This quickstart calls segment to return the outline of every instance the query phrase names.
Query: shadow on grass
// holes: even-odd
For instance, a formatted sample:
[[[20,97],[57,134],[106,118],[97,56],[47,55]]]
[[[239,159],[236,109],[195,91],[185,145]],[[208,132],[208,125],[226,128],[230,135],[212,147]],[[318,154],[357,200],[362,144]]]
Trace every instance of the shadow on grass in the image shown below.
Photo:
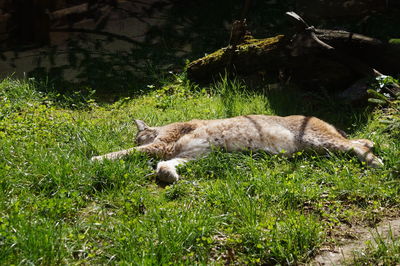
[[[278,89],[266,89],[262,92],[268,100],[269,106],[277,115],[282,116],[295,115],[314,116],[319,118],[350,134],[367,123],[372,109],[367,105],[354,105],[337,98],[334,93],[330,93],[324,90],[306,91],[292,87],[283,87]]]
[[[262,100],[258,100],[258,104],[264,104],[266,108],[250,108],[253,110],[263,110],[278,116],[302,115],[307,116],[313,116],[323,120],[333,125],[344,132],[351,134],[366,124],[373,110],[366,102],[364,104],[360,103],[355,104],[347,102],[337,97],[337,92],[324,89],[307,90],[299,88],[294,85],[275,84],[271,85],[261,82],[256,84],[246,85],[246,80],[235,78],[230,78],[226,75],[221,77],[220,80],[215,82],[213,89],[221,98],[226,117],[230,117],[243,114],[241,111],[236,110],[236,102],[237,98],[242,99],[261,96]]]

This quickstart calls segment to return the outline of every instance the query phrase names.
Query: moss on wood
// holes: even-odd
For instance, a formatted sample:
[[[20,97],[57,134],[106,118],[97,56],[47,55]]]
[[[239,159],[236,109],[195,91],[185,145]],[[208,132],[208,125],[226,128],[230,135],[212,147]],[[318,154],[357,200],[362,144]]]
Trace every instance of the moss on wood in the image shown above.
[[[278,35],[273,37],[264,39],[246,38],[244,42],[234,47],[233,46],[225,47],[192,62],[188,66],[188,73],[189,77],[195,80],[202,80],[209,79],[216,75],[217,75],[234,66],[235,71],[242,72],[248,72],[260,70],[260,61],[262,65],[271,60],[275,61],[277,55],[278,49],[284,41],[284,35]]]

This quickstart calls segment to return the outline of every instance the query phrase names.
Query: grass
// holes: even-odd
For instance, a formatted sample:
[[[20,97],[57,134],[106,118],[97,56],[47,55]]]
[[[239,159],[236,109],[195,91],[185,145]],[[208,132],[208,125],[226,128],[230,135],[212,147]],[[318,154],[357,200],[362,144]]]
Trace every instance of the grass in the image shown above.
[[[331,236],[340,233],[339,227],[343,224],[371,224],[386,213],[399,207],[400,197],[399,167],[400,141],[396,132],[386,130],[387,126],[378,121],[388,113],[398,116],[398,109],[372,110],[360,110],[336,103],[322,93],[317,97],[293,91],[278,91],[249,92],[242,83],[224,78],[211,88],[202,88],[191,85],[182,77],[143,96],[123,99],[110,105],[100,105],[91,99],[80,105],[62,104],[32,81],[2,80],[0,87],[0,264],[223,264],[227,263],[248,264],[295,264],[307,262],[324,243],[331,241]],[[139,118],[151,125],[159,125],[196,118],[209,119],[252,113],[287,115],[296,113],[318,116],[349,132],[352,137],[368,138],[377,143],[376,152],[386,162],[383,169],[367,169],[353,157],[346,154],[331,154],[327,156],[300,152],[289,158],[259,153],[226,153],[217,150],[207,157],[191,162],[179,170],[184,179],[164,188],[158,185],[151,174],[156,162],[142,154],[134,154],[125,160],[92,164],[89,157],[133,146],[136,129],[132,119]]]
[[[361,251],[355,252],[353,258],[346,261],[346,265],[398,265],[400,262],[400,237],[394,237],[391,230],[388,238],[385,237],[376,233],[373,240],[367,242],[367,248]]]

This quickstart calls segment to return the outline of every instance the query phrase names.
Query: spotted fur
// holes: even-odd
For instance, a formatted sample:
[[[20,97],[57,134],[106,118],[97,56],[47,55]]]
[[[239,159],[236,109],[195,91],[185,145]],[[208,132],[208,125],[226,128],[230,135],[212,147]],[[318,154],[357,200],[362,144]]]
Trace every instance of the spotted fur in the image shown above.
[[[344,133],[333,126],[317,118],[295,115],[286,117],[258,115],[247,115],[230,118],[214,120],[196,120],[174,123],[159,127],[150,127],[140,120],[135,120],[138,130],[136,141],[139,146],[125,150],[115,152],[91,158],[93,161],[107,159],[117,159],[136,151],[144,152],[162,159],[157,166],[157,175],[160,180],[167,182],[173,182],[179,179],[176,167],[189,161],[207,155],[215,146],[229,151],[237,151],[248,150],[253,151],[262,150],[271,154],[281,154],[288,155],[302,150],[329,151],[351,151],[362,161],[373,167],[377,167],[383,165],[381,160],[372,153],[373,142],[366,139],[349,140]]]

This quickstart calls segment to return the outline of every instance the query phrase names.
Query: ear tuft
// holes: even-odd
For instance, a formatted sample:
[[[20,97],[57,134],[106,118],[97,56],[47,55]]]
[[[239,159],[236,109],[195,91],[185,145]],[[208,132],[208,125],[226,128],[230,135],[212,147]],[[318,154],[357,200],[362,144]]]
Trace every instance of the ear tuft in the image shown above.
[[[141,120],[134,120],[136,124],[139,131],[141,131],[145,130],[149,128],[149,126],[145,124],[145,122]]]

